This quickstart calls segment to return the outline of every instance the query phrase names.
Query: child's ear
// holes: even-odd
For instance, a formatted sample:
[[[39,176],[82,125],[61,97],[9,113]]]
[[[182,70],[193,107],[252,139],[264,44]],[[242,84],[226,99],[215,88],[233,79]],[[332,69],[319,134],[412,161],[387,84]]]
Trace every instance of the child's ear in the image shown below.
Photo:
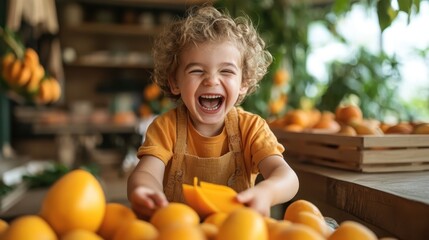
[[[240,88],[239,93],[241,95],[245,95],[246,94],[248,90],[248,86],[246,86],[242,84]]]
[[[180,90],[175,80],[172,76],[169,76],[168,80],[171,92],[175,95],[179,95],[180,94]]]

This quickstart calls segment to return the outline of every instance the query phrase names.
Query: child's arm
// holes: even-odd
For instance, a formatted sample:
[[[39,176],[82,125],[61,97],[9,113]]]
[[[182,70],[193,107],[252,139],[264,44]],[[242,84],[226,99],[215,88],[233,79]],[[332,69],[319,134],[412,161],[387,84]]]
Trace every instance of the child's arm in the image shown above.
[[[264,179],[264,180],[260,182],[253,188],[248,189],[238,194],[237,199],[241,202],[254,209],[266,216],[269,216],[271,206],[289,201],[295,196],[298,190],[299,186],[297,175],[290,167],[283,158],[277,155],[272,155],[262,160],[259,164],[259,169]]]
[[[167,205],[168,203],[163,191],[163,177],[165,169],[165,164],[159,159],[153,156],[145,155],[141,159],[131,174],[128,179],[128,184],[127,188],[128,198],[131,204],[132,209],[143,219],[148,218],[159,208]]]

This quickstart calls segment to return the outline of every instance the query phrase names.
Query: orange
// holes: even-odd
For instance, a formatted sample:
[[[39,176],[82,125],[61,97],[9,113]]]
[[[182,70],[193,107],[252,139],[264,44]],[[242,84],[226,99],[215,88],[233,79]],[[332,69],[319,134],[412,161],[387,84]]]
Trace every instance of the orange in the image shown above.
[[[269,106],[268,104],[270,114],[276,115],[281,113],[285,107],[287,102],[287,95],[283,94],[280,97],[274,100],[272,98],[269,102]]]
[[[378,125],[375,125],[375,124],[368,121],[351,121],[349,124],[350,126],[354,128],[358,136],[359,135],[384,135],[384,133]]]
[[[313,127],[315,124],[319,122],[322,116],[327,116],[327,114],[325,112],[323,113],[319,110],[315,108],[308,110],[308,112],[310,119],[309,127]]]
[[[23,63],[19,74],[17,79],[15,80],[16,82],[14,83],[18,86],[22,86],[26,85],[29,81],[31,77],[32,71],[31,67]]]
[[[119,111],[121,112],[116,112],[113,116],[112,122],[115,124],[126,125],[134,125],[135,122],[136,124],[137,118],[134,112],[132,111]]]
[[[182,192],[184,196],[186,203],[192,206],[192,203],[196,203],[197,201],[197,195],[194,186],[195,185],[197,180],[198,179],[194,178],[194,185],[184,184],[182,184]]]
[[[37,96],[38,101],[43,104],[45,104],[51,102],[54,96],[52,90],[52,86],[50,80],[46,78],[47,79],[42,79],[39,85],[39,90]]]
[[[3,56],[2,61],[2,66],[1,70],[2,76],[6,82],[10,85],[11,74],[11,68],[14,63],[16,59],[15,55],[14,54],[10,52]]]
[[[191,207],[198,213],[201,218],[204,218],[211,214],[218,212],[223,212],[227,213],[231,212],[236,209],[245,206],[238,202],[235,198],[237,194],[234,189],[227,186],[205,182],[200,182],[200,186],[197,185],[198,180],[195,176],[193,186],[187,184],[183,184],[183,193],[187,204]]]
[[[285,118],[282,117],[280,118],[273,119],[268,122],[269,127],[272,128],[280,128],[284,126],[285,126]]]
[[[149,101],[153,100],[159,97],[161,93],[161,89],[160,88],[157,84],[153,83],[144,88],[144,92],[143,94],[145,99]]]
[[[84,229],[74,229],[64,234],[61,238],[61,240],[103,240],[103,238],[95,233]]]
[[[166,206],[157,210],[151,217],[150,222],[160,231],[171,226],[176,225],[183,225],[194,226],[199,224],[200,220],[199,216],[196,211],[189,206],[185,204],[176,202],[172,202]]]
[[[229,213],[239,208],[244,207],[243,203],[239,203],[236,199],[237,192],[233,189],[227,186],[201,181],[200,184],[200,188],[201,192],[197,191],[197,194],[203,194],[205,199],[211,202],[215,206],[218,211],[223,212]]]
[[[317,232],[310,227],[307,226],[302,224],[295,223],[281,230],[276,234],[272,240],[281,240],[285,239],[290,240],[324,240],[325,238]],[[345,238],[342,240],[350,240],[346,238]]]
[[[275,72],[274,77],[274,84],[275,86],[279,86],[283,85],[287,83],[289,79],[289,74],[287,70],[282,68],[280,68]]]
[[[51,90],[51,102],[56,102],[60,99],[61,95],[61,87],[59,81],[54,78],[50,78]]]
[[[206,240],[206,237],[202,229],[197,225],[188,226],[184,225],[176,225],[169,228],[163,229],[165,230],[160,231],[159,237],[155,240]]]
[[[386,134],[410,134],[412,133],[414,128],[413,127],[410,123],[404,122],[403,123],[399,123],[389,127],[383,132]]]
[[[343,221],[339,226],[327,239],[330,240],[342,240],[346,239],[351,240],[376,240],[378,239],[374,232],[373,233],[370,229],[363,225],[357,222],[353,221]]]
[[[201,218],[205,218],[207,216],[216,212],[219,212],[219,209],[203,194],[201,189],[198,185],[198,180],[195,176],[193,185],[185,184],[182,185],[183,193],[186,203],[193,209],[194,209]]]
[[[35,215],[25,215],[15,219],[11,222],[9,226],[2,235],[2,240],[18,240],[16,239],[35,240],[43,239],[46,240],[54,240],[58,239],[54,231],[48,223],[43,219],[39,216]]]
[[[413,131],[412,134],[429,134],[429,123],[421,123],[419,124],[418,124],[413,127]]]
[[[337,133],[341,135],[350,136],[356,136],[357,134],[356,130],[352,127],[349,125],[342,125],[340,129]]]
[[[301,109],[294,109],[296,110],[292,110],[287,113],[287,125],[291,124],[295,124],[299,125],[304,128],[308,128],[312,121],[310,115],[308,112]]]
[[[282,129],[286,131],[295,132],[302,132],[304,129],[304,127],[300,125],[296,124],[289,124],[285,126]]]
[[[323,216],[320,211],[314,204],[309,201],[303,199],[299,199],[291,203],[286,209],[283,220],[288,220],[294,222],[298,219],[299,212],[306,211],[314,214],[323,220],[324,220]]]
[[[380,129],[385,133],[387,129],[391,127],[392,126],[394,125],[386,123],[385,122],[381,122],[379,125]]]
[[[36,66],[39,64],[39,57],[37,53],[34,49],[30,48],[26,48],[24,54],[24,60],[25,64],[31,67]]]
[[[139,116],[142,118],[148,117],[152,115],[153,114],[152,110],[149,105],[145,104],[141,104],[139,107]]]
[[[228,214],[224,212],[219,212],[211,214],[204,219],[204,222],[207,223],[213,224],[217,226],[218,227],[220,227],[225,220],[228,216]]]
[[[313,127],[313,129],[322,129],[326,132],[334,133],[339,131],[341,127],[339,123],[336,120],[329,117],[323,117],[323,114],[322,116],[319,120]]]
[[[101,186],[97,179],[90,172],[80,169],[76,169],[63,176],[52,185],[48,191],[42,203],[40,214],[52,227],[57,234],[61,235],[69,231],[76,229],[83,229],[95,232],[100,226],[103,220],[106,204],[105,195]]]
[[[311,212],[305,211],[301,211],[300,213],[299,211],[297,218],[295,222],[298,223],[303,224],[310,227],[323,236],[327,236],[330,233],[329,228],[324,219],[323,219]]]
[[[121,226],[121,225],[137,218],[135,214],[132,209],[122,204],[113,202],[111,203],[107,203],[103,220],[97,232],[99,235],[105,239],[112,239],[115,233]]]
[[[9,226],[8,222],[4,221],[6,220],[0,219],[0,239],[2,239],[2,234],[6,231]]]
[[[241,239],[268,240],[268,230],[263,216],[258,213],[250,208],[244,207],[245,208],[240,208],[230,213],[221,226],[220,226],[218,234],[216,238],[218,240]]]
[[[280,231],[282,231],[292,225],[292,222],[285,220],[280,220],[276,221],[266,221],[269,235],[269,239],[275,239]]]
[[[116,240],[152,240],[156,239],[159,235],[159,231],[151,224],[150,223],[143,220],[138,219],[134,219],[134,220],[129,221],[125,224],[121,225],[121,227],[115,232],[114,236],[111,236],[111,239]]]
[[[28,91],[31,93],[35,92],[38,89],[40,81],[41,81],[45,74],[45,71],[42,65],[40,64],[36,65],[38,66],[33,66],[32,71],[32,73],[29,81],[26,86],[27,91]]]
[[[335,118],[338,122],[347,124],[348,123],[352,121],[359,121],[363,120],[363,114],[360,108],[361,107],[359,107],[355,105],[344,105],[342,106],[338,106],[335,112]]]
[[[17,59],[15,61],[11,63],[8,73],[9,79],[5,79],[9,82],[10,86],[11,86],[15,85],[17,80],[19,77],[21,73],[21,71],[23,64],[21,60]]]
[[[210,223],[208,223],[204,222],[200,224],[200,227],[202,231],[206,237],[206,238],[210,240],[215,239],[219,231],[219,227],[214,224]]]

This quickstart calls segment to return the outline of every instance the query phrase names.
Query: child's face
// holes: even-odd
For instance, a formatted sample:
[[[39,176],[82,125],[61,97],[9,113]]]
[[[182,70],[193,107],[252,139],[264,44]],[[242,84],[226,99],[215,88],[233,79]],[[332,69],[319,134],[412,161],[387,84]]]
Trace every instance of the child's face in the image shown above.
[[[240,94],[246,94],[247,88],[242,86],[242,58],[239,50],[234,43],[227,41],[222,42],[213,42],[203,43],[196,45],[190,45],[180,54],[179,62],[176,73],[170,80],[171,89],[174,94],[180,95],[184,103],[187,107],[190,113],[194,125],[197,129],[211,126],[219,128],[223,125],[225,116],[234,106]]]

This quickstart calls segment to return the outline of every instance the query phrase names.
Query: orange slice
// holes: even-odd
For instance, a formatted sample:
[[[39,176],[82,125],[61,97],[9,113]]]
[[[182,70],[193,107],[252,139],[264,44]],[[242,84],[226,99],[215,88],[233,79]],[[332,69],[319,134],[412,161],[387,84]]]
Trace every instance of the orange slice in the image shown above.
[[[212,203],[219,211],[229,213],[235,210],[235,209],[243,207],[243,204],[239,203],[235,198],[237,194],[233,189],[226,186],[221,185],[217,185],[209,183],[201,182],[200,185],[201,185],[201,189],[205,197],[211,201]],[[209,186],[208,188],[206,187]]]
[[[236,201],[235,196],[238,194],[232,188],[225,186],[201,181],[198,186],[198,180],[195,176],[193,186],[188,184],[183,184],[183,192],[186,203],[190,206],[199,214],[202,219],[214,213],[221,212],[229,213],[233,211],[238,208],[243,207],[244,205]]]
[[[202,188],[198,186],[198,180],[195,176],[194,180],[194,184],[192,185],[186,184],[182,184],[182,187],[185,200],[187,204],[191,207],[198,213],[201,218],[203,218],[215,212],[219,211],[207,198],[204,194],[201,189]]]

